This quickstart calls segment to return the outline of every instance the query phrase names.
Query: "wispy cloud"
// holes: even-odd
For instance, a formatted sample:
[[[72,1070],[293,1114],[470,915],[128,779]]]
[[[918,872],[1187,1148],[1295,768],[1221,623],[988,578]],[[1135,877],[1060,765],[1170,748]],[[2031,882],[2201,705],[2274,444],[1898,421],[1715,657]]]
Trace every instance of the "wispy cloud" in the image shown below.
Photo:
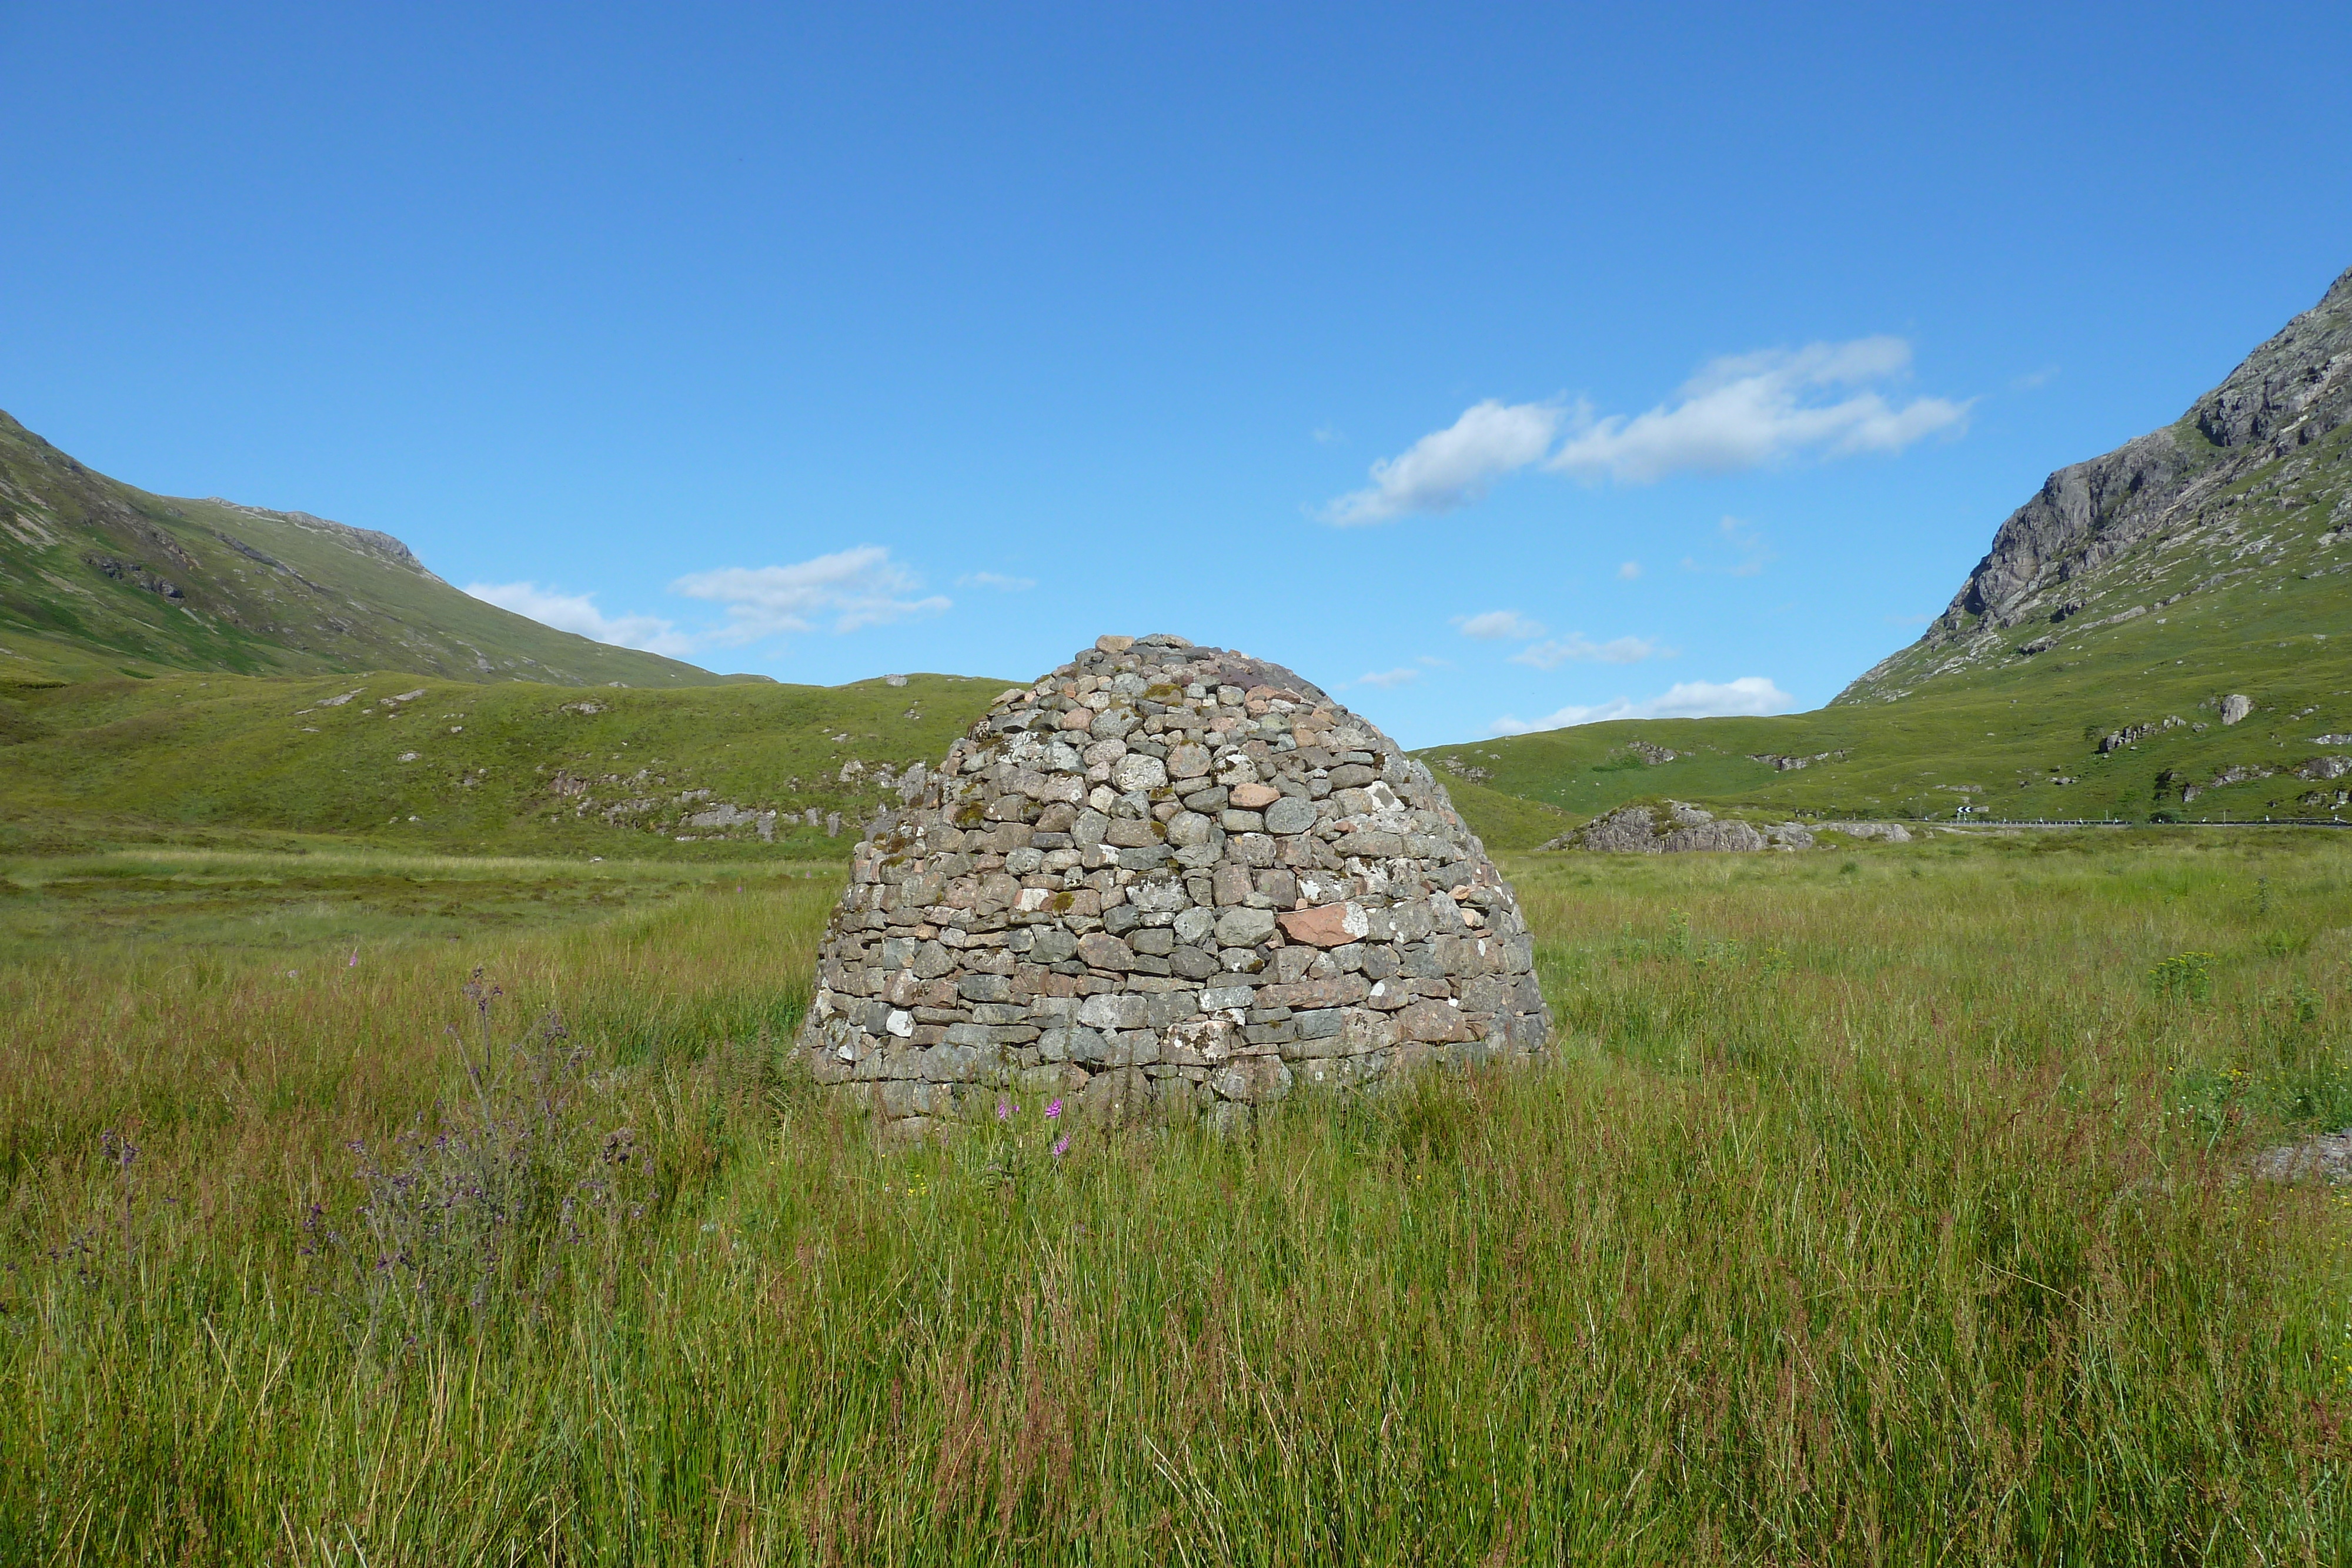
[[[1655,656],[1671,656],[1672,650],[1662,650],[1654,641],[1627,636],[1597,644],[1578,632],[1565,638],[1537,643],[1509,656],[1511,661],[1548,671],[1570,662],[1594,662],[1622,664],[1641,662]]]
[[[1547,629],[1542,624],[1522,615],[1515,610],[1496,610],[1454,619],[1453,622],[1464,635],[1474,639],[1493,641],[1530,639],[1542,636]]]
[[[1358,677],[1355,685],[1389,689],[1412,683],[1420,679],[1421,671],[1410,666],[1397,668],[1383,672],[1369,673]]]
[[[882,547],[867,545],[786,566],[724,568],[684,576],[671,584],[671,592],[721,604],[729,621],[711,639],[721,643],[744,643],[779,633],[810,632],[817,621],[829,618],[835,633],[941,613],[952,604],[943,596],[914,597],[921,588],[920,580]]]
[[[1621,580],[1638,580],[1643,574],[1643,568],[1637,560],[1628,560],[1621,564],[1616,574]]]
[[[1753,577],[1760,574],[1766,566],[1779,557],[1764,541],[1759,531],[1740,518],[1726,515],[1720,521],[1717,531],[1720,537],[1738,552],[1737,559],[1727,563],[1707,563],[1687,555],[1680,563],[1685,570],[1696,572],[1716,572],[1735,577]]]
[[[1024,591],[1034,589],[1037,584],[1034,579],[1001,574],[988,571],[964,574],[957,580],[957,587],[983,588],[1010,592]]]
[[[1318,427],[1313,433],[1313,439],[1319,444],[1345,444],[1347,437],[1337,426],[1328,423]]]
[[[1479,499],[1497,479],[1532,465],[1591,480],[1646,485],[1680,473],[1727,474],[1810,457],[1825,460],[1861,454],[1898,452],[1933,434],[1958,434],[1966,425],[1969,403],[1925,395],[1904,402],[1895,389],[1910,372],[1911,347],[1899,337],[1874,336],[1850,341],[1762,350],[1712,360],[1679,389],[1675,399],[1635,415],[1599,415],[1589,402],[1482,401],[1465,411],[1453,425],[1423,436],[1401,455],[1373,463],[1370,486],[1337,497],[1319,511],[1325,521],[1346,526],[1449,511]]]
[[[1907,375],[1912,350],[1902,339],[1878,335],[1839,344],[1815,343],[1796,350],[1772,350],[1712,361],[1679,390],[1677,400],[1634,416],[1592,417],[1581,407],[1568,439],[1547,460],[1547,467],[1586,477],[1648,484],[1679,472],[1727,473],[1766,466],[1808,455],[1822,457],[1898,452],[1929,434],[1964,427],[1969,405],[1932,396],[1896,405],[1881,388]]]
[[[2016,377],[2011,381],[2011,385],[2013,390],[2032,390],[2047,384],[2061,373],[2061,366],[2051,364],[2034,371]]]
[[[595,606],[593,593],[568,594],[527,580],[503,584],[472,583],[464,589],[468,595],[553,628],[580,634],[599,642],[681,658],[694,652],[695,638],[677,630],[672,622],[656,616],[629,614],[607,616]]]
[[[1535,721],[1523,721],[1507,715],[1494,720],[1487,728],[1491,735],[1510,735],[1619,719],[1770,715],[1787,711],[1795,700],[1768,677],[1747,676],[1726,683],[1680,682],[1660,695],[1637,702],[1622,696],[1594,706],[1568,706]]]
[[[1549,449],[1563,413],[1556,405],[1532,403],[1511,405],[1489,399],[1466,410],[1451,427],[1425,435],[1399,456],[1374,461],[1370,471],[1372,485],[1336,498],[1321,511],[1325,520],[1342,526],[1383,522],[1412,513],[1444,513],[1481,498],[1494,480],[1538,461]]]

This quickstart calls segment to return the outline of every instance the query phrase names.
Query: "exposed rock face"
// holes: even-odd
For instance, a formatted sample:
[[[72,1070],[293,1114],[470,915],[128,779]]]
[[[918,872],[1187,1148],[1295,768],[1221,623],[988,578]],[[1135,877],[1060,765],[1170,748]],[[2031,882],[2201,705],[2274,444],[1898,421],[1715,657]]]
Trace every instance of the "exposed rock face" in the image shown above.
[[[1909,843],[1913,837],[1902,823],[1865,821],[1803,822],[1786,822],[1764,830],[1764,835],[1776,848],[1802,849],[1818,847],[1817,833],[1834,832],[1857,841],[1879,840],[1890,843]]]
[[[1301,1083],[1352,1088],[1422,1061],[1523,1057],[1544,1047],[1550,1025],[1514,894],[1427,770],[1382,733],[1286,669],[1169,636],[1105,639],[1032,687],[1008,690],[906,803],[864,839],[821,954],[818,988],[799,1042],[821,1083],[866,1098],[907,1133],[990,1108],[1001,1090],[1059,1092],[1102,1117],[1199,1113],[1227,1127]]]
[[[1705,810],[1685,802],[1668,800],[1656,805],[1637,802],[1623,806],[1538,847],[1547,851],[1578,850],[1600,852],[1666,853],[1694,852],[1754,852],[1769,849],[1797,850],[1815,847],[1817,831],[1835,831],[1855,839],[1881,839],[1893,843],[1910,842],[1911,835],[1900,823],[1836,821],[1808,825],[1790,821],[1760,830],[1745,822],[1717,820]]]
[[[1624,806],[1540,847],[1549,850],[1576,849],[1601,852],[1753,852],[1765,850],[1770,842],[1761,831],[1744,822],[1717,820],[1711,813],[1685,802],[1668,801],[1657,806],[1636,802]]]
[[[2237,725],[2252,711],[2252,702],[2245,695],[2232,694],[2223,696],[2220,712],[2221,721],[2225,727]]]
[[[2189,722],[2177,716],[2168,716],[2161,721],[2150,721],[2110,732],[2099,739],[2096,750],[2100,755],[2111,755],[2147,737],[2188,726]],[[2235,719],[2229,716],[2229,701],[2242,702],[2242,698],[2226,699],[2223,706],[2224,724],[2235,723]]]
[[[2352,420],[2352,271],[2346,272],[2312,309],[2297,316],[2174,423],[2095,459],[2061,469],[2001,524],[1985,558],[1921,640],[1865,673],[1835,701],[1898,700],[1924,682],[1981,664],[2045,654],[2090,632],[2161,612],[2186,597],[2233,586],[2284,584],[2321,575],[2336,563],[2320,549],[2346,538],[2341,447],[2324,439]],[[2038,632],[2021,639],[2009,629],[2038,622]],[[2319,535],[2331,519],[2339,531]]]
[[[2169,428],[2143,436],[2105,455],[2052,474],[2039,494],[2005,521],[1987,555],[1938,623],[1938,630],[1957,632],[1969,616],[1984,616],[2001,625],[2016,624],[2018,608],[2053,567],[2061,580],[2081,576],[2159,525],[2189,493],[2181,480],[2207,466],[2210,453],[2196,451]],[[2285,436],[2296,446],[2318,440],[2352,415],[2352,271],[2345,273],[2314,308],[2295,318],[2183,415],[2211,447],[2238,450]]]
[[[1814,764],[1828,761],[1843,761],[1850,754],[1844,748],[1808,755],[1750,754],[1750,759],[1766,764],[1778,771],[1801,770]]]

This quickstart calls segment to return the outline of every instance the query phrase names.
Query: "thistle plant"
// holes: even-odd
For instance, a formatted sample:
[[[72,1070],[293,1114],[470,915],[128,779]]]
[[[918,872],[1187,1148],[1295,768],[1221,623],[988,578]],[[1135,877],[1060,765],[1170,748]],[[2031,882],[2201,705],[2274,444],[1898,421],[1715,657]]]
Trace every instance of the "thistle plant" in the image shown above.
[[[519,1301],[541,1297],[565,1269],[565,1253],[641,1218],[658,1196],[638,1157],[634,1126],[597,1127],[592,1119],[585,1051],[574,1044],[559,1013],[551,1011],[521,1040],[501,1050],[492,1028],[493,1005],[502,993],[477,970],[463,989],[475,1015],[473,1039],[450,1031],[459,1052],[466,1092],[423,1113],[386,1145],[348,1144],[361,1200],[342,1226],[317,1205],[303,1224],[305,1253],[338,1260],[342,1274],[336,1287],[368,1338],[391,1317],[414,1334],[457,1316],[484,1317]]]

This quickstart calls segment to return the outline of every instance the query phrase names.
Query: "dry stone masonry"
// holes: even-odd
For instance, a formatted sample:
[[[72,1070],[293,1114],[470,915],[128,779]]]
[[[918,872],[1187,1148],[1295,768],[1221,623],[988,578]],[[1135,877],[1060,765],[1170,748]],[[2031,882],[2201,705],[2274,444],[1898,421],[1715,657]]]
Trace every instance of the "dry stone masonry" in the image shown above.
[[[1380,731],[1286,669],[1171,636],[1107,637],[1031,687],[1008,690],[899,810],[877,821],[863,841],[822,949],[818,988],[799,1042],[821,1082],[863,1098],[909,1134],[988,1110],[1004,1091],[1060,1093],[1105,1120],[1198,1113],[1226,1128],[1300,1085],[1358,1088],[1420,1061],[1523,1058],[1545,1047],[1550,1019],[1533,973],[1531,940],[1510,890],[1427,769]]]

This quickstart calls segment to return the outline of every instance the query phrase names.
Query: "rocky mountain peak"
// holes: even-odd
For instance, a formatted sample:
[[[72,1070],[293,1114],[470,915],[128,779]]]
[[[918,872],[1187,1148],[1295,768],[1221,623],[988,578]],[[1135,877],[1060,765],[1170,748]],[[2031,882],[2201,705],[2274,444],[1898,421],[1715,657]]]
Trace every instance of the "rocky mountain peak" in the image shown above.
[[[2196,402],[2187,416],[2213,445],[2234,448],[2292,433],[2305,444],[2344,422],[2347,385],[2352,385],[2352,269],[2346,270],[2314,308],[2294,318],[2285,328],[2253,351],[2219,387]]]
[[[2179,421],[2092,460],[2060,469],[2000,527],[1988,551],[1944,612],[1915,644],[1892,655],[1848,687],[1837,701],[1897,700],[1926,682],[1987,664],[2047,653],[2065,642],[2220,587],[2324,575],[2329,563],[2317,558],[2345,537],[2347,447],[2333,435],[2352,421],[2352,270],[2346,271],[2315,304],[2252,351],[2221,384],[2195,401]],[[2043,622],[2040,634],[2019,638],[2011,630]]]

